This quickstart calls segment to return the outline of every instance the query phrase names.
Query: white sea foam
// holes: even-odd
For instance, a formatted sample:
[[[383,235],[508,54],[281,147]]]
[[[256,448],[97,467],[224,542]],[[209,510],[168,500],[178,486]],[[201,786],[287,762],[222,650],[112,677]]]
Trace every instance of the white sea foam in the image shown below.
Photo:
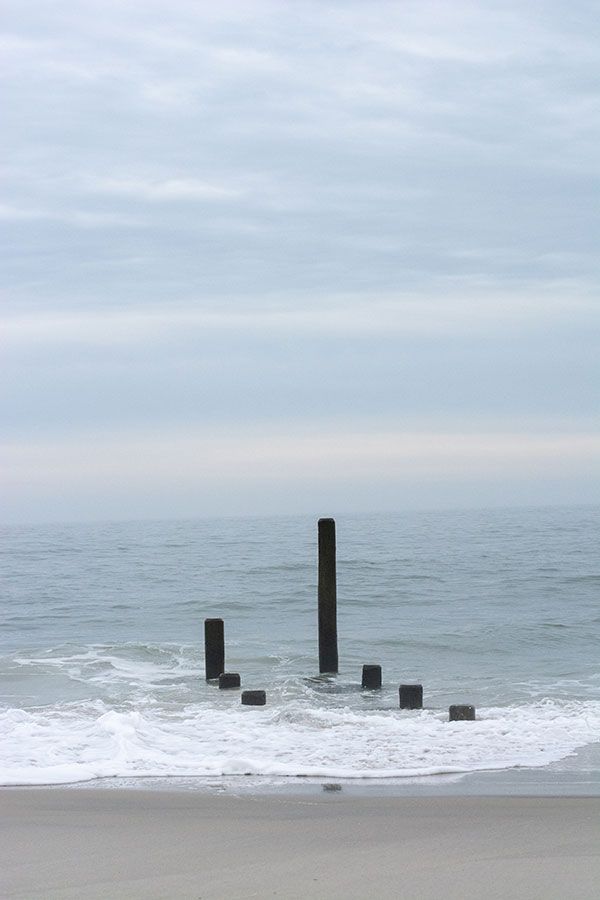
[[[398,778],[522,767],[539,767],[565,758],[584,745],[600,741],[600,701],[573,702],[548,700],[519,706],[479,709],[476,722],[449,723],[444,712],[358,711],[346,707],[312,708],[301,702],[270,708],[220,707],[195,703],[171,712],[149,705],[142,710],[110,708],[102,701],[23,710],[10,709],[0,713],[0,783],[7,785],[75,783],[105,777],[234,776],[238,775],[349,778]]]

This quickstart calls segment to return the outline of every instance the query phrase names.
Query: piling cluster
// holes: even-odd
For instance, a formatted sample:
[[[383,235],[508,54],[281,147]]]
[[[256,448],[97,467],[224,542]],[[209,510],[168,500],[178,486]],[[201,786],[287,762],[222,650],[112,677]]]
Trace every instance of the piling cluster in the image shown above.
[[[207,618],[204,623],[205,659],[205,676],[207,681],[218,681],[218,688],[224,690],[237,689],[241,688],[241,675],[237,673],[225,672],[225,654],[224,621],[219,618]],[[241,705],[262,706],[266,705],[266,692],[262,690],[246,690],[241,693]]]
[[[336,548],[335,520],[331,518],[318,519],[318,630],[319,670],[321,674],[337,674],[338,669]],[[206,681],[218,681],[219,689],[234,689],[242,687],[240,673],[229,673],[225,671],[224,621],[219,618],[207,618],[204,624]],[[399,684],[399,707],[403,710],[423,710],[423,686],[419,684]],[[361,688],[367,690],[377,690],[382,688],[382,666],[375,664],[366,664],[362,666]],[[472,721],[476,718],[474,705],[456,705],[449,706],[449,721]],[[265,706],[267,693],[263,690],[244,690],[241,694],[241,704],[248,706]]]

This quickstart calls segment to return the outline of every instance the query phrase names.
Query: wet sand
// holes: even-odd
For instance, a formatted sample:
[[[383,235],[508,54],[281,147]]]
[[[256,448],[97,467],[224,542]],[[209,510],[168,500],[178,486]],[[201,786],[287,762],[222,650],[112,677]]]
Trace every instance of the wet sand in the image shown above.
[[[340,792],[311,796],[242,796],[169,791],[29,788],[0,790],[0,897],[26,900],[139,900],[234,900],[238,898],[412,898],[552,900],[597,898],[600,881],[600,797],[355,797]]]

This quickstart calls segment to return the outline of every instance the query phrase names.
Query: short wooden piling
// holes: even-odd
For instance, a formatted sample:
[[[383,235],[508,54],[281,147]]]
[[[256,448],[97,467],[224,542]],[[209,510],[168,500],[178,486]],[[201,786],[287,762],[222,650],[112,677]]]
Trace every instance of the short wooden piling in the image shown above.
[[[338,673],[337,620],[336,554],[336,545],[335,522],[333,518],[320,518],[318,522],[318,620],[319,642],[319,673]]]
[[[476,719],[475,708],[473,705],[451,705],[449,708],[449,721],[466,721],[464,720],[472,721]]]
[[[419,684],[402,684],[399,688],[399,704],[401,709],[423,709],[423,687]]]
[[[241,703],[244,705],[261,706],[266,704],[266,692],[263,690],[247,690],[242,692],[241,697]]]
[[[363,665],[362,670],[362,689],[379,689],[382,685],[382,669],[380,665]]]
[[[219,676],[219,689],[239,688],[241,685],[241,679],[239,673],[221,673]]]
[[[205,665],[206,681],[217,679],[224,672],[225,666],[224,631],[224,623],[222,619],[218,618],[207,618],[204,623],[205,647]]]

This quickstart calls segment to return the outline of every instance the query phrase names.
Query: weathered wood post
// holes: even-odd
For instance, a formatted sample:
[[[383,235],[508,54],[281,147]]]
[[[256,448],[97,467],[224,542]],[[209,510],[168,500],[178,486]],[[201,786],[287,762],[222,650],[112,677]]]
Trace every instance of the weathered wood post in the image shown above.
[[[472,705],[451,705],[449,708],[449,721],[472,721],[476,719],[475,707]]]
[[[219,688],[222,689],[239,688],[241,685],[241,678],[239,673],[221,673],[219,676]]]
[[[205,666],[206,680],[218,679],[225,669],[224,628],[224,623],[222,619],[218,618],[209,618],[204,621],[205,644]]]
[[[363,665],[362,670],[362,680],[361,685],[363,689],[379,689],[382,685],[382,667],[379,665]]]
[[[399,688],[399,704],[401,709],[423,709],[423,687],[419,684],[402,684]]]
[[[335,520],[331,518],[320,518],[318,522],[318,619],[319,641],[319,673],[338,673],[337,620],[336,556]]]
[[[242,692],[241,697],[241,701],[242,705],[262,706],[266,704],[266,692],[263,690],[247,690]]]

